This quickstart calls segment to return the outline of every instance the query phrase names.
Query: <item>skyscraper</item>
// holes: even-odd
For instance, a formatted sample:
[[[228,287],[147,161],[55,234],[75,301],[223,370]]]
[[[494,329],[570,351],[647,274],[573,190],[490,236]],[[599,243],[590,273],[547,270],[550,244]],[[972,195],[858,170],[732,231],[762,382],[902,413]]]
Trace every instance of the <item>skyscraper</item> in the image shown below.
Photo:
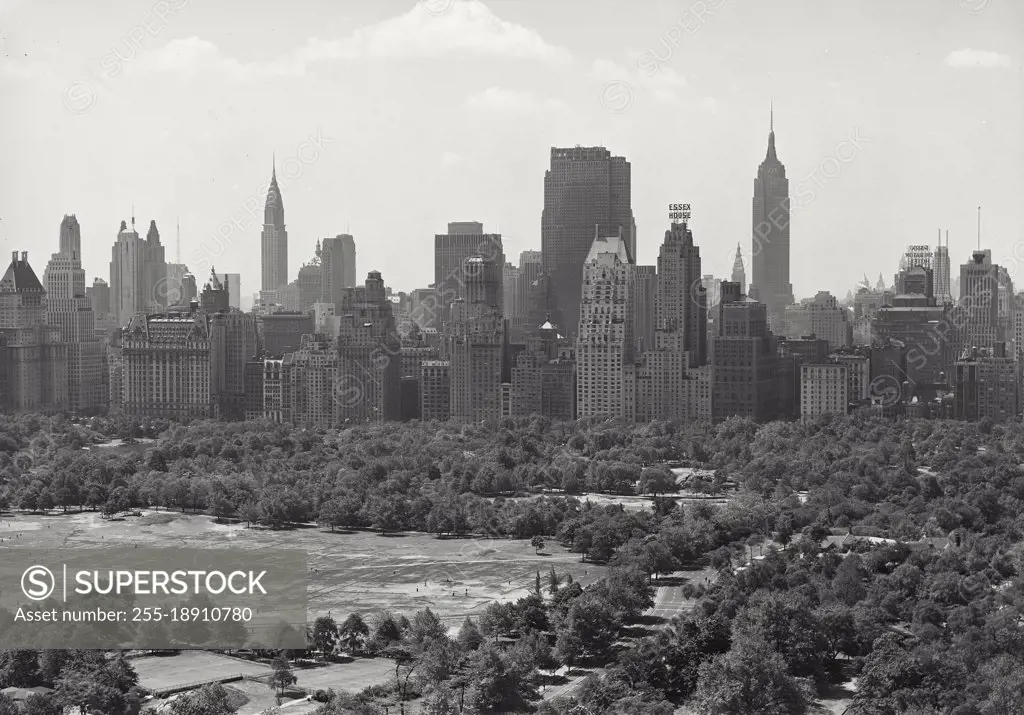
[[[983,251],[973,251],[971,262],[962,265],[960,276],[962,298],[953,310],[958,313],[961,338],[958,353],[974,348],[985,349],[992,349],[996,343],[1003,340],[999,317],[1000,267],[991,263],[990,255]]]
[[[626,239],[622,235],[615,237],[595,237],[583,268],[582,279],[583,298],[579,310],[580,315],[577,330],[577,415],[582,418],[604,415],[633,421],[635,417],[635,351],[632,320],[633,278],[634,268]]]
[[[60,330],[60,341],[68,345],[68,392],[70,408],[76,414],[95,412],[106,406],[109,398],[105,363],[105,346],[97,337],[95,329],[95,315],[91,300],[86,296],[85,273],[81,265],[80,242],[80,228],[75,215],[64,217],[60,229],[59,252],[52,255],[44,272],[43,282],[46,292],[46,322]]]
[[[381,273],[370,271],[363,286],[346,289],[338,312],[339,324],[338,349],[339,353],[338,378],[334,392],[341,420],[381,422],[401,419],[401,379],[400,344],[391,303],[387,297]]]
[[[501,415],[501,391],[503,378],[506,371],[507,324],[499,306],[502,299],[502,264],[480,255],[474,255],[465,259],[462,273],[463,277],[462,297],[450,304],[449,318],[443,326],[443,356],[450,361],[450,415],[453,420],[466,423],[500,419]]]
[[[541,232],[543,266],[548,278],[548,307],[553,323],[574,334],[578,331],[584,264],[588,261],[595,234],[599,236],[620,236],[630,263],[636,260],[636,227],[631,206],[631,165],[625,158],[613,156],[605,147],[577,147],[571,148],[552,148],[549,167],[544,177],[544,203]]]
[[[151,222],[146,238],[142,240],[134,226],[134,216],[130,229],[125,221],[121,222],[117,239],[112,249],[110,271],[111,311],[120,326],[126,326],[134,315],[152,310],[159,310],[165,307],[167,297],[165,288],[167,272],[164,253],[155,221]]]
[[[746,286],[746,276],[742,256],[740,244],[737,244],[736,254],[732,270],[731,279],[730,277],[731,282],[737,283],[741,286]]]
[[[939,241],[933,259],[933,269],[935,296],[939,305],[953,302],[952,289],[951,291],[950,260],[948,246],[948,230],[946,238],[946,245],[942,245],[941,228],[939,234]]]
[[[655,339],[656,347],[661,350],[685,351],[689,353],[689,365],[694,367],[703,365],[707,358],[707,313],[706,292],[702,283],[700,250],[694,243],[692,232],[685,223],[673,223],[670,230],[666,231],[658,260],[658,283],[655,306],[656,324]]]
[[[45,305],[46,292],[27,260],[27,252],[12,252],[12,262],[0,280],[0,349],[5,351],[0,360],[3,371],[0,381],[6,385],[5,403],[2,407],[14,411],[51,412],[63,411],[69,409],[68,386],[68,353],[66,344],[61,341],[59,328],[48,324]]]
[[[439,327],[443,327],[451,312],[451,303],[458,299],[465,298],[465,286],[467,278],[464,272],[467,258],[479,256],[499,266],[499,297],[498,310],[503,313],[504,308],[501,293],[500,267],[504,266],[505,260],[500,234],[484,234],[482,222],[455,222],[448,224],[448,232],[444,234],[436,234],[434,243],[435,247],[435,278],[434,285],[437,296],[437,309],[440,319]]]
[[[725,281],[721,287],[721,295],[715,327],[716,333],[711,342],[711,398],[712,416],[715,422],[734,416],[746,417],[756,421],[767,421],[775,418],[778,411],[777,376],[779,363],[776,338],[768,327],[766,307],[761,303],[741,294],[740,285]]]
[[[322,288],[320,301],[334,303],[337,308],[340,304],[343,293],[346,289],[355,287],[356,265],[356,251],[354,239],[350,234],[340,234],[332,238],[326,238],[322,240]]]
[[[764,304],[768,314],[769,325],[777,332],[781,330],[785,307],[793,303],[793,293],[790,281],[790,209],[789,188],[784,166],[776,155],[774,128],[771,120],[766,157],[760,165],[754,184],[753,207],[753,261],[750,297]]]
[[[701,280],[701,262],[698,248],[694,245],[692,233],[685,223],[673,223],[665,235],[658,260],[654,315],[655,319],[654,346],[643,353],[637,369],[636,415],[638,421],[661,420],[681,420],[697,418],[699,411],[693,400],[695,390],[689,370],[705,364],[707,354],[707,296]]]
[[[276,167],[274,167],[265,205],[265,219],[261,239],[261,258],[262,274],[261,289],[265,291],[275,291],[283,289],[288,283],[288,236],[285,225],[283,201],[276,177]]]

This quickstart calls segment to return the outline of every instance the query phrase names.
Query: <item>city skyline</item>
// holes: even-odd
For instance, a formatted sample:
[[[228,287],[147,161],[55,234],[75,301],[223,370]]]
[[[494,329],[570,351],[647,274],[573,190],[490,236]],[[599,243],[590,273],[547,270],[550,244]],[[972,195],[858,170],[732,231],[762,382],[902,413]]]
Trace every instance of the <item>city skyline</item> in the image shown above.
[[[136,27],[149,7],[115,3],[89,18],[76,8],[49,23],[77,22],[86,30],[56,44],[25,39],[43,17],[28,3],[4,4],[5,44],[0,89],[26,110],[4,115],[0,146],[7,161],[0,171],[5,198],[0,244],[17,251],[48,223],[40,217],[77,213],[83,229],[83,264],[88,276],[105,276],[101,262],[131,204],[162,226],[182,214],[182,259],[197,276],[217,268],[242,274],[245,297],[258,290],[259,215],[218,242],[217,231],[254,195],[262,208],[268,158],[275,152],[289,207],[289,265],[300,265],[318,239],[348,230],[360,241],[361,270],[380,269],[389,285],[405,291],[428,284],[431,238],[450,221],[479,220],[503,235],[508,256],[541,247],[542,176],[551,146],[600,145],[631,163],[638,264],[653,264],[665,228],[664,205],[675,200],[693,204],[693,226],[705,237],[705,272],[728,277],[735,243],[749,234],[749,172],[763,154],[763,127],[772,97],[792,186],[792,281],[797,297],[828,290],[841,297],[860,275],[895,263],[906,244],[925,243],[936,225],[950,228],[950,263],[961,265],[975,243],[974,207],[986,206],[982,240],[1000,260],[1024,235],[1016,197],[1024,186],[1020,172],[1020,38],[1009,31],[1023,10],[999,3],[977,13],[916,3],[885,9],[886,27],[862,33],[883,5],[843,10],[835,21],[789,2],[767,10],[722,2],[702,17],[662,2],[624,11],[599,3],[586,38],[568,19],[577,10],[502,2],[394,3],[348,8],[315,23],[316,3],[296,8],[294,27],[277,29],[276,41],[241,44],[228,33],[225,12],[181,2],[129,51],[112,26]],[[422,133],[386,117],[409,109],[412,102],[424,107]],[[298,108],[269,110],[247,98],[270,91]],[[123,71],[110,77],[95,59],[118,46]],[[346,113],[334,102],[313,95],[342,80]],[[795,31],[819,40],[758,52]],[[95,91],[86,106],[67,88],[87,79]],[[409,88],[451,70],[450,80],[428,92]],[[130,147],[134,158],[127,164],[105,159]],[[82,172],[23,170],[56,163]],[[365,78],[343,80],[352,64],[367,70]],[[45,131],[30,120],[37,110],[50,118]],[[378,156],[394,150],[400,172]],[[235,114],[259,106],[259,122]],[[288,81],[304,76],[302,100]],[[801,203],[800,186],[815,193],[812,201]],[[914,88],[909,100],[900,93],[908,81]],[[764,37],[749,35],[760,22]],[[401,46],[395,38],[421,37]],[[700,170],[673,171],[681,163]]]

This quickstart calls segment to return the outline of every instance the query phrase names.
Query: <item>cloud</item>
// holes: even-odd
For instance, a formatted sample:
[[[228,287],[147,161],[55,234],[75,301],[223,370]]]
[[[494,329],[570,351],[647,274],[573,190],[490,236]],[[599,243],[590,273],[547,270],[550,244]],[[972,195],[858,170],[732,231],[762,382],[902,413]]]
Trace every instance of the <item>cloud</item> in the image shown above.
[[[560,100],[550,99],[542,99],[528,91],[517,90],[495,87],[491,87],[483,91],[469,96],[466,100],[466,105],[471,109],[483,111],[493,111],[506,113],[545,110],[558,110],[565,106]]]
[[[670,67],[655,65],[653,71],[640,68],[648,66],[640,62],[642,55],[638,53],[632,53],[631,58],[635,61],[632,70],[614,61],[599,59],[593,61],[590,74],[592,79],[603,84],[615,81],[624,82],[630,85],[635,91],[646,90],[659,100],[669,102],[679,99],[681,91],[688,86],[687,79]]]
[[[963,49],[950,52],[945,59],[945,64],[952,67],[963,68],[1007,68],[1011,66],[1011,60],[1009,56],[995,52],[969,49]]]
[[[699,102],[699,108],[707,113],[716,114],[720,111],[720,104],[716,98],[712,97],[704,97]]]
[[[447,169],[455,167],[463,162],[463,157],[455,152],[447,151],[442,154],[440,161],[441,169]]]
[[[535,30],[499,19],[480,0],[457,0],[443,13],[431,13],[419,2],[408,13],[357,29],[340,39],[310,38],[303,47],[268,62],[244,62],[222,55],[215,44],[197,37],[173,40],[161,49],[143,55],[125,66],[135,72],[161,71],[193,76],[201,73],[216,72],[241,80],[269,77],[302,77],[317,63],[369,59],[426,59],[461,53],[512,59],[564,63],[572,60],[568,50],[548,44]]]
[[[391,58],[414,58],[435,57],[455,52],[464,52],[513,58],[563,62],[571,60],[571,54],[565,49],[548,44],[535,30],[500,19],[479,0],[459,0],[441,14],[429,12],[420,2],[407,13],[355,31],[345,38],[327,41],[313,38],[296,55],[301,62],[336,59]]]

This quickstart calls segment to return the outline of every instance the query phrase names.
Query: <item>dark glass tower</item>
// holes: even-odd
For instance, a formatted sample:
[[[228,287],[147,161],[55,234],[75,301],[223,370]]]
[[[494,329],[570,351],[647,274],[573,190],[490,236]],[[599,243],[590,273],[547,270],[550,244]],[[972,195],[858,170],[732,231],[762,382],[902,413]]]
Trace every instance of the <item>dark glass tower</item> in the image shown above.
[[[604,147],[578,147],[572,148],[551,148],[550,167],[544,178],[544,207],[542,215],[542,265],[548,280],[548,307],[552,322],[568,335],[577,334],[582,294],[583,267],[596,236],[622,236],[631,261],[635,261],[636,253],[635,222],[631,206],[631,166],[623,157],[615,157]]]
[[[276,167],[274,167],[266,198],[264,227],[261,236],[261,260],[262,274],[261,289],[265,291],[273,291],[283,289],[288,284],[288,238],[284,220],[284,211],[282,197],[276,178]]]
[[[784,166],[777,157],[772,117],[766,156],[759,167],[757,177],[754,182],[752,249],[752,282],[749,295],[766,306],[770,325],[777,331],[781,330],[785,307],[793,303],[793,293],[790,281],[790,208],[789,189]]]

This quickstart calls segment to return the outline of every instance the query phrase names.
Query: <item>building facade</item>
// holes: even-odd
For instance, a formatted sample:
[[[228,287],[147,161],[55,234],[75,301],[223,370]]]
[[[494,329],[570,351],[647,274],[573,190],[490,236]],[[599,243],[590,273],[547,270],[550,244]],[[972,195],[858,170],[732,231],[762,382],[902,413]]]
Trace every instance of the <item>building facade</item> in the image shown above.
[[[285,223],[283,201],[276,177],[276,165],[272,170],[272,175],[265,203],[264,224],[261,236],[261,291],[277,291],[283,289],[288,283],[288,236]]]
[[[550,313],[552,322],[574,337],[579,326],[580,306],[583,295],[582,278],[595,236],[620,236],[630,261],[636,262],[636,230],[631,203],[631,165],[625,158],[613,156],[605,147],[577,147],[571,148],[551,148],[550,166],[544,176],[544,204],[541,223],[542,263],[548,278],[546,312]]]
[[[602,415],[635,421],[635,347],[632,321],[633,265],[626,239],[620,236],[610,238],[596,237],[583,267],[582,284],[582,302],[580,306],[576,345],[577,373],[577,412],[580,419]]]
[[[794,303],[792,286],[790,280],[790,209],[789,186],[784,166],[777,156],[773,123],[770,127],[766,157],[760,165],[754,183],[752,218],[753,222],[752,281],[749,295],[766,306],[769,324],[773,331],[783,335],[784,308]]]

